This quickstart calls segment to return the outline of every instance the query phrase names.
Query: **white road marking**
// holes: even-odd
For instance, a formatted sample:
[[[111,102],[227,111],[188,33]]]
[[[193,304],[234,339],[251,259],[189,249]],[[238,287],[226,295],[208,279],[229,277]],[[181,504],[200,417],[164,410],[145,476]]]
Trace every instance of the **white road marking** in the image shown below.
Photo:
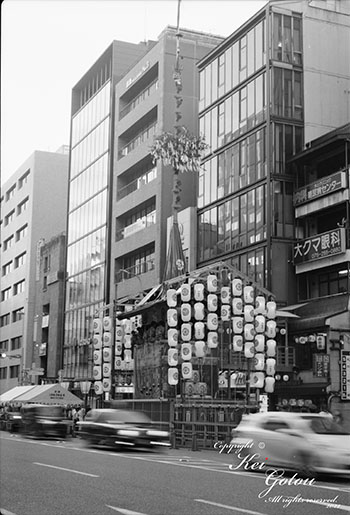
[[[241,508],[222,504],[209,501],[200,499],[194,499],[195,501],[214,506],[221,508],[227,509],[231,511],[239,511],[239,512],[248,514],[253,515],[266,515],[261,512],[258,512]]]
[[[105,505],[108,507],[123,514],[124,515],[146,515],[146,514],[139,512],[137,512],[129,510],[116,507],[108,505]]]
[[[33,464],[41,466],[46,467],[52,468],[65,471],[72,472],[74,473],[92,477],[99,477],[99,476],[94,474],[88,473],[83,472],[72,469],[65,468],[37,462],[33,462]]]
[[[0,514],[3,515],[15,515],[14,513],[9,511],[2,508],[0,508]]]
[[[312,503],[322,505],[328,507],[326,508],[340,509],[344,511],[350,512],[350,506],[348,506],[332,503],[325,502],[316,500],[308,499],[304,499],[304,502]]]

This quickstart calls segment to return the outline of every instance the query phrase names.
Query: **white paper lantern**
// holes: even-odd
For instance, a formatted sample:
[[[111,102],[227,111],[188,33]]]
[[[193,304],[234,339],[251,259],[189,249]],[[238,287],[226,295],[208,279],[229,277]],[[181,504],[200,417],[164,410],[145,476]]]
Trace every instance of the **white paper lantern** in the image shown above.
[[[256,315],[255,320],[255,329],[257,333],[263,333],[265,332],[266,324],[266,320],[264,315]]]
[[[235,316],[237,317],[233,317],[232,321],[233,331],[234,334],[242,334],[243,332],[243,317],[241,317]]]
[[[102,373],[101,366],[95,365],[93,368],[93,379],[96,380],[100,380],[102,377]]]
[[[240,335],[234,335],[233,338],[233,351],[243,351],[243,337]]]
[[[252,286],[246,285],[248,286],[244,286],[243,291],[244,302],[247,304],[253,304],[254,300],[254,289]]]
[[[102,361],[102,353],[100,349],[96,350],[94,350],[93,355],[93,361],[95,365],[101,365]]]
[[[267,359],[266,360],[266,374],[269,376],[274,376],[275,372],[275,370],[276,360],[273,358],[269,358]]]
[[[222,287],[221,290],[221,302],[225,304],[231,303],[230,302],[230,288],[228,287]]]
[[[194,383],[191,381],[186,381],[184,386],[185,388],[185,394],[188,396],[192,396],[194,393]]]
[[[115,370],[121,370],[122,366],[122,361],[121,357],[116,357],[115,360]]]
[[[96,381],[94,384],[94,390],[96,395],[102,395],[103,393],[103,386],[101,381]]]
[[[132,358],[132,354],[130,349],[124,351],[124,360],[126,363],[130,363]]]
[[[205,396],[207,393],[208,388],[206,383],[202,382],[200,382],[194,385],[194,392],[196,395]]]
[[[218,303],[218,299],[216,294],[209,294],[207,297],[207,303],[208,311],[213,312],[217,311]]]
[[[263,372],[252,372],[250,375],[250,386],[254,388],[263,388],[265,376]]]
[[[254,309],[253,305],[247,304],[244,307],[244,318],[245,322],[249,322],[250,323],[254,322]]]
[[[115,330],[115,340],[117,341],[121,341],[123,339],[124,333],[124,328],[121,326],[117,326]]]
[[[171,385],[177,385],[178,383],[179,374],[178,373],[178,369],[176,368],[169,368],[168,371],[168,384]]]
[[[108,363],[104,363],[102,367],[103,378],[104,377],[110,377],[111,373],[111,365]]]
[[[173,348],[169,348],[171,349],[168,349],[168,365],[171,366],[177,366],[178,364],[178,350]]]
[[[276,315],[276,302],[274,301],[270,301],[266,303],[266,315],[268,319],[275,319]]]
[[[101,334],[102,332],[102,320],[99,318],[94,318],[93,321],[93,332],[96,334]]]
[[[232,307],[233,315],[242,315],[243,313],[243,302],[241,297],[234,297],[232,300]]]
[[[266,301],[265,297],[261,295],[257,295],[255,299],[255,313],[258,314],[265,314],[266,306]]]
[[[207,336],[208,340],[208,348],[217,348],[218,344],[218,333],[214,331],[210,331]]]
[[[167,303],[168,307],[176,307],[177,303],[177,293],[175,289],[171,289],[167,290]]]
[[[187,342],[191,340],[192,332],[192,327],[190,323],[185,323],[181,325],[181,338],[182,340]]]
[[[275,379],[271,377],[266,377],[265,380],[265,391],[268,393],[273,393],[274,391]]]
[[[178,333],[177,329],[171,328],[173,329],[168,329],[168,345],[171,347],[176,347],[176,346],[178,343]]]
[[[276,322],[273,320],[268,320],[266,323],[266,336],[269,338],[275,338],[276,334]]]
[[[218,283],[216,275],[210,274],[207,277],[207,288],[209,292],[215,292],[217,291]]]
[[[100,349],[102,346],[102,339],[101,335],[97,334],[93,336],[93,345],[95,349]]]
[[[240,278],[237,278],[233,279],[231,284],[232,288],[232,292],[233,296],[237,296],[237,297],[242,295],[243,285],[242,281]]]
[[[189,322],[191,319],[191,305],[188,303],[185,303],[181,304],[181,319],[185,322]]]
[[[197,320],[203,320],[205,317],[204,304],[200,302],[198,302],[194,304],[194,318]]]
[[[104,348],[105,347],[110,347],[112,344],[112,334],[109,332],[104,332],[102,339]]]
[[[181,368],[182,375],[183,379],[192,379],[192,363],[188,362],[184,362],[186,363],[182,363]]]
[[[124,320],[124,333],[127,334],[131,334],[132,330],[132,324],[131,320]]]
[[[109,392],[111,389],[111,380],[108,378],[103,378],[102,384],[104,393],[105,392]]]
[[[253,341],[255,336],[255,329],[253,324],[251,323],[246,323],[248,324],[244,324],[244,337],[246,341]]]
[[[198,370],[193,370],[192,377],[193,384],[194,383],[198,383],[200,380],[200,375]]]
[[[204,339],[205,331],[205,326],[203,322],[196,322],[194,325],[195,339],[198,340],[202,340]]]
[[[255,354],[255,349],[253,341],[246,341],[244,345],[244,354],[246,358],[253,358]]]
[[[272,339],[268,339],[266,343],[266,354],[268,357],[272,357],[276,356],[276,341]]]
[[[265,364],[265,355],[262,353],[256,353],[254,357],[254,364],[255,370],[262,371],[264,370]]]
[[[195,353],[196,357],[201,358],[205,356],[205,342],[203,341],[196,341],[194,345],[195,349]]]
[[[216,331],[218,327],[218,319],[217,314],[213,313],[209,313],[207,317],[207,326],[209,331]]]
[[[225,305],[221,305],[221,319],[224,321],[229,321],[231,318],[231,306],[228,304],[223,304]]]
[[[104,348],[103,351],[103,361],[106,362],[110,362],[112,358],[112,349],[110,348]]]
[[[194,285],[194,297],[195,301],[199,302],[204,300],[204,284],[200,283],[198,283]]]
[[[130,349],[131,347],[131,335],[125,335],[124,343],[124,347],[127,349]]]
[[[254,339],[255,351],[258,352],[264,352],[265,342],[265,336],[262,334],[256,334]]]
[[[103,330],[106,331],[110,332],[112,329],[112,318],[108,316],[105,316],[103,319]]]
[[[122,345],[121,343],[117,343],[115,346],[115,354],[116,356],[120,356],[122,353]]]
[[[175,309],[171,308],[167,310],[167,318],[168,326],[171,327],[176,327],[178,321],[177,310]]]
[[[189,302],[191,298],[191,288],[190,284],[186,283],[181,285],[181,301],[184,302]]]

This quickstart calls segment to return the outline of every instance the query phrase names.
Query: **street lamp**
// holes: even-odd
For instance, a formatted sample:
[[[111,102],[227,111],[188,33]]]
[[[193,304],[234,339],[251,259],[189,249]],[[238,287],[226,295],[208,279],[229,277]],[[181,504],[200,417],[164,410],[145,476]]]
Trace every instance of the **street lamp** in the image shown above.
[[[88,396],[91,386],[91,381],[87,380],[82,380],[84,381],[80,381],[80,388],[81,392],[84,396],[84,403],[85,415],[86,413]]]

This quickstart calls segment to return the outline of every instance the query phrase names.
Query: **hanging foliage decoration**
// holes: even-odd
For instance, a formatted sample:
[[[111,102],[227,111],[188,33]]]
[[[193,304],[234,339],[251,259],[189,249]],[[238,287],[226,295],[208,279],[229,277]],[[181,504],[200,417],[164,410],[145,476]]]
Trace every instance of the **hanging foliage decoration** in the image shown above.
[[[153,165],[160,159],[166,165],[170,165],[175,172],[194,172],[198,173],[200,169],[200,163],[203,152],[208,146],[205,142],[202,136],[197,137],[192,135],[185,127],[178,127],[175,134],[167,132],[155,137],[150,151],[153,158]]]

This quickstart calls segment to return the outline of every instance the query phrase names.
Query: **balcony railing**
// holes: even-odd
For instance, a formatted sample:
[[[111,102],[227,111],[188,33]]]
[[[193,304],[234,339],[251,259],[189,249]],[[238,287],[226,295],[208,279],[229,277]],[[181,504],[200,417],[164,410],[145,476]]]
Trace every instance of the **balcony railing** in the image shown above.
[[[144,142],[155,134],[156,130],[157,122],[155,122],[150,125],[144,129],[133,139],[126,145],[123,147],[119,153],[119,158],[125,157],[126,156],[136,148]]]
[[[120,271],[116,275],[116,283],[119,283],[140,275],[146,273],[155,269],[155,261],[153,257],[147,260]]]
[[[116,241],[119,241],[148,227],[156,223],[156,212],[155,210],[147,215],[137,220],[133,223],[127,226],[120,230],[116,234]]]
[[[140,93],[130,102],[120,111],[120,120],[123,118],[130,112],[134,109],[147,98],[155,91],[158,89],[158,79],[157,79],[153,82],[146,88]]]
[[[134,180],[122,188],[118,189],[117,194],[117,200],[120,200],[135,191],[140,189],[154,180],[157,176],[157,168],[155,167],[150,170],[138,178]]]

